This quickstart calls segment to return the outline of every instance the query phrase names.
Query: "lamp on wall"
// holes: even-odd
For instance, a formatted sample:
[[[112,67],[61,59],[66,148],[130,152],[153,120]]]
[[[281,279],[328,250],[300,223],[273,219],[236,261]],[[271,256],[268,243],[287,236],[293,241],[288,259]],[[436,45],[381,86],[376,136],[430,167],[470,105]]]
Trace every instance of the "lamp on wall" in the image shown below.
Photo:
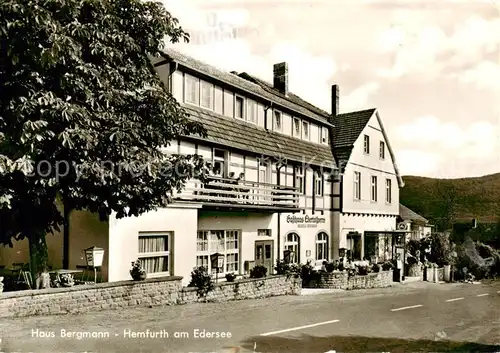
[[[96,268],[102,266],[104,254],[104,249],[94,246],[84,250],[86,259],[87,267],[92,267],[94,270],[94,282],[96,283],[97,276],[97,272]]]

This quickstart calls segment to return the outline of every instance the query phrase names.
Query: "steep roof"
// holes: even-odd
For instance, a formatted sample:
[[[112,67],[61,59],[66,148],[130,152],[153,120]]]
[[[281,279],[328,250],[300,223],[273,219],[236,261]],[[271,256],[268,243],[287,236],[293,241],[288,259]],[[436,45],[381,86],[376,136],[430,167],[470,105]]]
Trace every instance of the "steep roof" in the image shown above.
[[[330,125],[328,119],[329,115],[325,112],[309,103],[297,96],[292,94],[293,98],[287,97],[282,94],[278,91],[274,89],[269,89],[262,84],[263,81],[258,83],[248,75],[241,77],[236,74],[223,71],[179,52],[170,48],[163,49],[163,56],[189,69],[203,74],[216,80],[254,95],[263,99],[271,101],[318,122]]]
[[[249,74],[245,72],[237,74],[238,76],[255,83],[259,85],[263,89],[268,92],[290,102],[301,106],[319,115],[323,116],[327,119],[331,118],[331,114],[317,107],[291,92],[286,95],[274,88],[272,84],[265,81],[255,76]]]
[[[336,162],[340,169],[343,171],[349,161],[355,143],[367,125],[371,118],[375,115],[380,126],[388,150],[391,158],[399,186],[403,187],[404,183],[400,175],[394,154],[382,121],[376,108],[341,114],[332,117],[332,121],[335,127],[333,129],[333,145]]]
[[[428,220],[415,212],[407,207],[400,203],[399,206],[399,216],[405,221],[410,221],[414,222],[427,224]]]
[[[203,124],[207,131],[208,138],[204,140],[224,146],[230,147],[244,151],[249,151],[259,155],[263,155],[269,157],[285,162],[284,160],[334,168],[335,162],[330,146],[311,143],[282,134],[276,133],[246,122],[237,120],[233,118],[229,118],[196,106],[182,106],[190,116],[190,118]]]
[[[341,166],[345,167],[350,157],[354,144],[376,110],[375,108],[342,114],[332,117],[332,121],[335,127],[333,130],[333,144],[335,156],[338,164]]]

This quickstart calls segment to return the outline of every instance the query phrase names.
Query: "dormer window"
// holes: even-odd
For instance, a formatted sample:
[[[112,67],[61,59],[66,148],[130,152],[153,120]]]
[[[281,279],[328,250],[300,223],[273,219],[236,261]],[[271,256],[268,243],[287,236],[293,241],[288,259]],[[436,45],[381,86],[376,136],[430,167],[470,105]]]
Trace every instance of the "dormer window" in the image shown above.
[[[294,118],[293,121],[293,136],[296,137],[301,138],[301,120],[298,118]]]
[[[302,138],[305,140],[309,141],[309,123],[307,121],[303,121],[302,126]]]
[[[323,127],[322,126],[322,131],[321,142],[324,144],[328,144],[329,142],[329,132],[327,128]]]
[[[199,79],[193,76],[186,74],[185,75],[185,101],[192,104],[199,105],[200,99],[200,83]]]
[[[244,101],[243,97],[237,96],[235,96],[235,117],[241,119],[245,118],[244,117]]]
[[[277,131],[281,132],[282,130],[282,116],[280,111],[274,110],[274,130]]]

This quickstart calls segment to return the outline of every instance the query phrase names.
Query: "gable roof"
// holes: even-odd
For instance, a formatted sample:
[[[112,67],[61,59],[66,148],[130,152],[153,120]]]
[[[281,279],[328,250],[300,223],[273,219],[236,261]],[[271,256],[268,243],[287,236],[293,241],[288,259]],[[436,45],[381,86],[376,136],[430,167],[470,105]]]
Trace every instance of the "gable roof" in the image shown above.
[[[391,157],[398,182],[399,187],[403,187],[404,183],[400,175],[398,167],[396,163],[395,157],[382,121],[376,108],[373,108],[364,110],[342,114],[332,117],[332,121],[334,125],[333,132],[333,142],[334,154],[338,165],[343,172],[349,161],[355,143],[367,125],[371,118],[375,115],[380,126],[388,150]]]
[[[241,77],[234,73],[225,72],[212,66],[190,57],[170,48],[163,49],[163,56],[189,69],[231,86],[251,94],[262,99],[267,100],[291,110],[301,115],[326,125],[332,126],[328,119],[329,115],[325,112],[298,97],[294,95],[292,99],[283,95],[274,89],[264,89],[262,85],[257,83],[249,77]]]
[[[333,131],[333,140],[335,148],[340,148],[353,147],[357,139],[375,112],[375,108],[365,110],[347,113],[337,115],[332,118],[335,127]]]
[[[399,216],[405,221],[410,221],[414,222],[427,224],[429,222],[427,219],[400,203],[399,206]]]
[[[199,107],[190,105],[183,105],[183,109],[187,112],[192,120],[201,122],[207,131],[208,138],[204,139],[192,136],[187,137],[211,142],[217,144],[273,158],[285,162],[283,159],[300,163],[307,163],[313,165],[335,168],[335,161],[330,147],[326,145],[322,145],[304,141],[282,134],[266,130],[249,123],[232,118],[226,117]]]

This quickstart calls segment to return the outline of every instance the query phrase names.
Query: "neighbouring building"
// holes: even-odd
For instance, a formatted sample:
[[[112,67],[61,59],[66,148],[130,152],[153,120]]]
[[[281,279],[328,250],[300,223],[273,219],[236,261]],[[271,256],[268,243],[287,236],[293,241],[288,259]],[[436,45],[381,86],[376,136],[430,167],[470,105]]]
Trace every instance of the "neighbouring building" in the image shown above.
[[[341,202],[339,211],[334,212],[334,238],[341,240],[334,246],[346,249],[348,256],[354,260],[371,259],[378,261],[383,261],[391,259],[395,251],[395,246],[404,241],[405,230],[397,230],[397,218],[399,214],[399,190],[404,184],[398,170],[394,154],[381,118],[376,108],[343,114],[336,114],[332,121],[335,126],[332,140],[336,159],[341,171]]]
[[[199,154],[212,163],[213,169],[207,184],[192,179],[168,207],[136,217],[117,219],[112,215],[108,222],[101,222],[92,213],[80,211],[71,213],[70,234],[65,248],[61,233],[49,237],[49,257],[53,268],[85,266],[84,249],[93,246],[104,248],[105,254],[102,272],[105,281],[128,280],[132,260],[141,259],[150,277],[170,275],[183,276],[186,285],[194,267],[204,265],[214,272],[209,256],[217,252],[222,255],[221,279],[227,273],[246,274],[253,265],[264,265],[272,273],[277,260],[286,259],[292,262],[317,264],[338,258],[342,247],[349,249],[349,255],[356,259],[371,256],[386,257],[386,247],[391,246],[399,210],[399,188],[403,185],[380,117],[376,109],[338,115],[339,97],[338,86],[332,86],[332,112],[325,112],[288,91],[288,68],[286,63],[274,64],[272,84],[245,73],[225,72],[167,48],[162,58],[153,61],[160,78],[170,92],[194,120],[202,122],[209,135],[205,138],[194,136],[184,137],[164,148],[164,153]],[[0,248],[0,265],[28,261],[28,243],[20,240],[12,249]]]
[[[432,234],[433,227],[428,220],[402,204],[399,204],[398,228],[408,231],[410,236],[407,240],[411,239],[414,240],[419,240]]]

